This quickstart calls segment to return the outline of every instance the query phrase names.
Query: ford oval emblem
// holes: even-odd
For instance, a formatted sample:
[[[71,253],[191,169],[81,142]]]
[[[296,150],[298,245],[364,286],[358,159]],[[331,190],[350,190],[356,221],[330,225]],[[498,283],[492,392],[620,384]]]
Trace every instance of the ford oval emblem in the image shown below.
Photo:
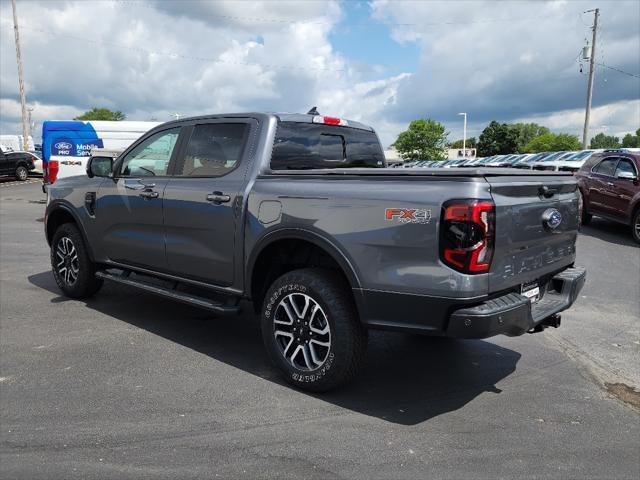
[[[67,142],[59,142],[54,145],[54,146],[56,149],[63,150],[70,150],[73,146],[73,145]]]
[[[550,230],[554,230],[561,224],[562,220],[562,214],[558,210],[554,208],[550,208],[545,211],[542,216],[543,223],[545,227],[549,228]]]

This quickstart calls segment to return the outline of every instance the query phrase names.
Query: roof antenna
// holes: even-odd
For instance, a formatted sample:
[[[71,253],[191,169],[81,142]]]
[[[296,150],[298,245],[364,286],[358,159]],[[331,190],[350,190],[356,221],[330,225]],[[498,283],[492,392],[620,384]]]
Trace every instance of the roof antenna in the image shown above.
[[[315,116],[320,115],[318,111],[316,106],[312,107],[307,113],[309,115],[313,115]]]

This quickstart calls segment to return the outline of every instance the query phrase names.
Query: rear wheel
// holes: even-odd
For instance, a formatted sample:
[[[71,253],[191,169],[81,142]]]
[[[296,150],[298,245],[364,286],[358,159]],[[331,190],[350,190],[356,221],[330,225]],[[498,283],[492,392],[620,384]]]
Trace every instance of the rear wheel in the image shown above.
[[[366,350],[367,332],[360,322],[351,293],[351,289],[339,275],[327,270],[312,268],[289,272],[277,279],[268,291],[262,308],[261,323],[264,344],[269,356],[288,382],[300,388],[311,391],[326,391],[349,382],[358,372]]]
[[[632,218],[631,229],[632,227],[632,235],[635,242],[640,243],[640,208],[637,208]]]
[[[82,236],[76,225],[69,223],[61,225],[56,231],[51,242],[51,261],[53,273],[57,284],[66,296],[73,298],[86,298],[97,292],[102,287],[102,281],[95,277],[95,266],[90,259]]]
[[[591,222],[592,216],[592,214],[588,213],[586,207],[584,200],[584,196],[581,191],[579,194],[580,196],[580,216],[581,224],[583,225],[587,225]]]
[[[21,181],[26,181],[28,177],[28,171],[26,167],[22,166],[18,166],[15,171],[15,176],[16,180]]]

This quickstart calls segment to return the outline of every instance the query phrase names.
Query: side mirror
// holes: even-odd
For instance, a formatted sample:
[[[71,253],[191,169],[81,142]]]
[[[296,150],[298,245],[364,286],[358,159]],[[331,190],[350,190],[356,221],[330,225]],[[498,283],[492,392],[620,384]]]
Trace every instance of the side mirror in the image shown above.
[[[617,178],[622,179],[634,181],[637,180],[637,176],[632,172],[624,171],[622,171],[617,174]]]
[[[104,156],[94,156],[89,158],[87,165],[87,174],[89,178],[98,177],[111,177],[113,172],[113,161],[112,157]]]

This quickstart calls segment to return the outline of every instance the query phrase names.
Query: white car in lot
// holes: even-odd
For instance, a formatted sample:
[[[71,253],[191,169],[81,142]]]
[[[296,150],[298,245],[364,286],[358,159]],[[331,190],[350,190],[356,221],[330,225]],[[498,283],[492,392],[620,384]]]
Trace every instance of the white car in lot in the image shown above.
[[[550,156],[541,161],[534,164],[532,169],[554,171],[569,171],[574,173],[579,170],[582,165],[594,154],[603,151],[600,149],[589,149],[572,152],[558,152],[563,155]]]
[[[555,152],[543,158],[538,161],[532,163],[531,169],[536,170],[557,171],[557,163],[564,160],[572,155],[577,152],[565,151],[561,151],[559,152]]]

